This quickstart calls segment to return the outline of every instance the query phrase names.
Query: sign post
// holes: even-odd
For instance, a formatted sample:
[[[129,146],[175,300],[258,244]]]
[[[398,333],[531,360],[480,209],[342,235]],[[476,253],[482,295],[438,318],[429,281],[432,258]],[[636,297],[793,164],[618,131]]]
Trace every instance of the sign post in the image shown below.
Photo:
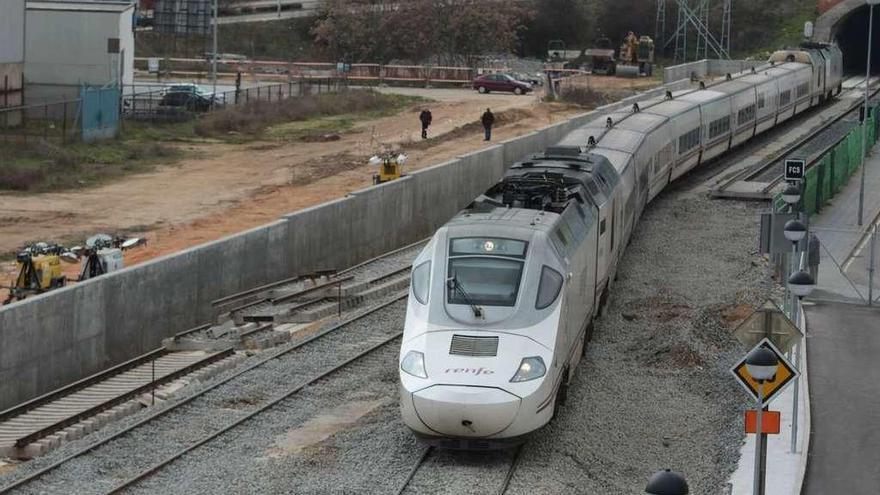
[[[766,470],[766,457],[767,433],[762,422],[765,413],[774,413],[766,410],[769,403],[799,376],[798,370],[786,359],[784,353],[766,336],[758,342],[752,350],[729,370],[752,398],[756,399],[755,422],[756,445],[755,464],[754,495],[764,495],[764,481]],[[746,363],[748,355],[759,348],[764,348],[776,355],[776,369],[773,378],[756,380],[750,374]],[[771,327],[767,326],[767,334],[771,333]],[[746,420],[746,428],[748,431],[748,414]],[[736,336],[741,339],[740,335]]]
[[[793,159],[786,159],[784,163],[784,180],[791,182],[800,182],[804,180],[805,174],[806,163],[804,159],[797,158]]]

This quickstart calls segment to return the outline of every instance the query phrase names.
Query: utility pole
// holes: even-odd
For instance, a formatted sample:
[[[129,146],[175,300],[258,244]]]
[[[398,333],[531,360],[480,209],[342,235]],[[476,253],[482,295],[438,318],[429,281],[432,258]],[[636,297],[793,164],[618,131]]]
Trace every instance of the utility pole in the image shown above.
[[[675,40],[674,61],[675,62],[687,63],[687,39],[688,35],[687,30],[687,26],[688,26],[686,9],[682,8],[682,3],[686,8],[688,0],[677,0],[678,5],[677,14],[677,25],[674,40]]]
[[[866,144],[867,136],[869,94],[870,85],[872,46],[873,18],[874,5],[880,2],[877,0],[867,0],[870,10],[868,28],[866,71],[866,76],[864,98],[864,119],[862,123],[861,155],[862,164],[858,213],[858,226],[863,226],[864,193],[865,189],[865,181],[867,162],[867,146]]]
[[[655,25],[655,46],[660,47],[661,51],[665,45],[666,19],[666,0],[657,0],[656,18]]]
[[[213,107],[217,91],[217,78],[218,34],[218,0],[213,0],[213,39],[212,62],[212,74],[213,88],[211,98],[211,107]]]
[[[723,0],[722,27],[721,38],[720,42],[721,46],[725,52],[730,53],[731,22],[731,11],[732,9],[731,0]]]
[[[698,31],[696,54],[695,59],[708,59],[708,41],[707,37],[699,35]],[[699,3],[696,11],[697,17],[704,25],[708,27],[708,23],[709,1],[704,0]]]

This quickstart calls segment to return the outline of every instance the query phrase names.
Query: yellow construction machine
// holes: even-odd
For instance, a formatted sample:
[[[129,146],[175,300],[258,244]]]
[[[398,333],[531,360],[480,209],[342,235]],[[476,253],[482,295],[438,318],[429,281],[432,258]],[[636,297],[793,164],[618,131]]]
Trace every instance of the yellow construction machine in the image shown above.
[[[373,184],[379,184],[400,178],[403,174],[401,169],[408,156],[402,153],[398,154],[394,152],[384,152],[371,158],[368,163],[371,165],[379,167],[379,173],[373,176]]]
[[[42,293],[65,285],[66,279],[62,272],[61,261],[76,263],[78,260],[76,256],[61,246],[42,242],[38,242],[27,246],[17,255],[16,260],[18,274],[12,286],[8,288],[9,292],[4,304],[23,299],[30,295]]]
[[[634,77],[639,75],[648,76],[652,75],[653,68],[655,47],[653,39],[648,36],[643,36],[637,37],[631,30],[624,40],[620,48],[617,75]]]

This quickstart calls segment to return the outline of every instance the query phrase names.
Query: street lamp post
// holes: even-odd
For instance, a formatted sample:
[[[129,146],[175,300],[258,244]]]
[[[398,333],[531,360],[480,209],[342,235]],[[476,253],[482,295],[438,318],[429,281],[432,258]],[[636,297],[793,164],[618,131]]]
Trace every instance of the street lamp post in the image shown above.
[[[218,32],[218,0],[213,0],[213,38],[212,45],[213,43],[212,58],[212,78],[213,86],[211,98],[211,107],[213,107],[216,100],[217,86],[217,58],[218,42],[217,38]]]
[[[804,297],[808,296],[812,291],[815,285],[815,282],[808,272],[803,270],[799,270],[789,277],[788,282],[788,286],[793,295],[797,298],[798,302],[795,303],[793,311],[793,323],[799,327],[797,313],[797,308]],[[793,401],[793,414],[791,435],[790,452],[795,454],[797,446],[798,424],[798,413],[799,405],[798,401],[799,391],[799,377],[794,378]],[[799,366],[800,348],[800,343],[796,342],[793,352],[793,360],[795,366]]]
[[[862,165],[859,200],[858,217],[858,225],[862,227],[863,221],[864,198],[865,184],[865,174],[867,148],[866,144],[869,91],[869,82],[871,70],[872,37],[873,25],[873,9],[874,5],[880,4],[880,0],[865,0],[869,7],[868,42],[866,68],[866,75],[864,99],[864,120],[862,124],[862,145],[861,149]]]
[[[687,483],[683,476],[675,472],[666,469],[657,472],[650,478],[644,492],[649,495],[689,495],[689,488]]]
[[[797,206],[800,201],[802,196],[802,192],[799,186],[793,183],[789,183],[783,191],[782,196],[783,201],[787,204],[791,213],[797,212]],[[784,227],[784,232],[787,239],[795,243],[794,250],[796,247],[796,243],[805,236],[806,228],[803,228],[803,234],[792,233],[792,235],[801,235],[795,240],[789,237],[788,226],[793,221],[788,221]],[[791,297],[790,299],[788,289],[787,286],[784,301],[784,305],[792,304]],[[793,272],[791,267],[793,264],[795,255],[794,252],[787,272],[785,276],[787,278]],[[795,220],[799,226],[804,226],[801,222]]]
[[[746,357],[745,363],[748,373],[758,384],[758,402],[756,406],[756,430],[755,434],[756,442],[753,491],[753,495],[763,495],[763,474],[761,469],[762,435],[763,389],[763,383],[775,376],[778,365],[778,360],[774,352],[764,347],[756,347]]]

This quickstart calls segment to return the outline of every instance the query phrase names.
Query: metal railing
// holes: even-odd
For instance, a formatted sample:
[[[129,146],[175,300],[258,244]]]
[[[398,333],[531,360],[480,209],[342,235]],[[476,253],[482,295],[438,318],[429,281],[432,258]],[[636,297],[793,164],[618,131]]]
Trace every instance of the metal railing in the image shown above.
[[[9,142],[26,144],[31,140],[41,140],[64,144],[80,141],[82,134],[82,127],[80,121],[82,99],[67,100],[20,106],[0,109],[0,142]]]

